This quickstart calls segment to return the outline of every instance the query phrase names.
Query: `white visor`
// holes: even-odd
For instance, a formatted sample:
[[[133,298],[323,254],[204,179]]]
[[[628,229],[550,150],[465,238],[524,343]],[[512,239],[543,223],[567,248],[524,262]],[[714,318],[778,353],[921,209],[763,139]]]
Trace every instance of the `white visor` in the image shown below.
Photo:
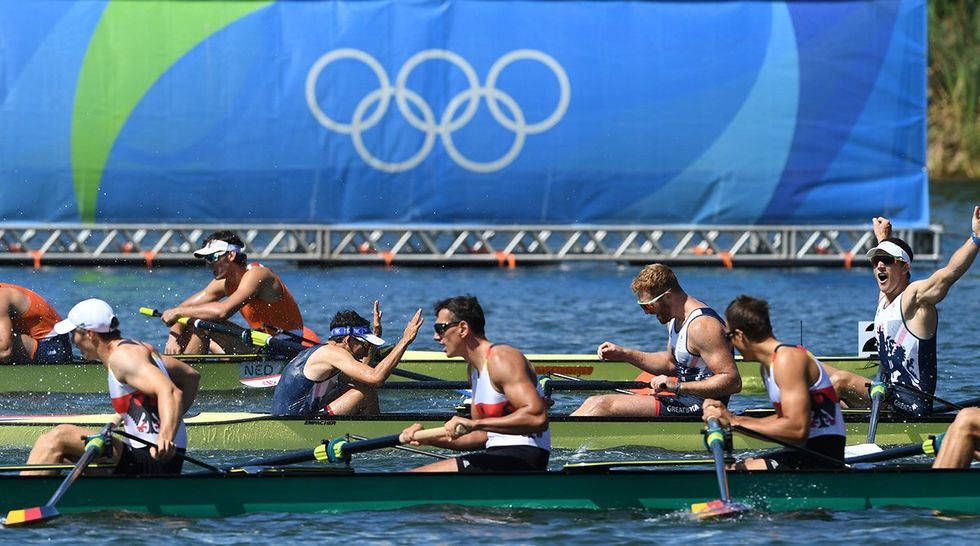
[[[866,253],[867,257],[872,258],[876,256],[890,256],[906,263],[911,264],[911,259],[907,253],[898,245],[890,241],[885,241],[880,243]]]
[[[200,258],[216,254],[233,251],[241,254],[245,248],[222,240],[212,240],[205,246],[193,252],[193,256]]]

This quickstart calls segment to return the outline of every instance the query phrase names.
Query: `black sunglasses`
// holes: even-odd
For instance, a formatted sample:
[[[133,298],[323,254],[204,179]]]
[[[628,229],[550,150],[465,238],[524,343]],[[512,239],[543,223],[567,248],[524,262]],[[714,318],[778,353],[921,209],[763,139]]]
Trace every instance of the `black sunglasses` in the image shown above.
[[[736,330],[729,330],[724,333],[724,337],[727,341],[731,342],[731,341],[735,334]]]
[[[880,255],[872,257],[871,261],[873,266],[875,266],[880,262],[887,266],[893,265],[897,260],[892,256],[886,256]]]
[[[448,329],[461,323],[461,321],[452,321],[454,322],[438,323],[434,323],[433,326],[435,332],[438,336],[442,337]]]
[[[203,256],[204,261],[208,263],[214,263],[218,261],[223,255],[224,257],[225,252],[217,252],[219,253],[210,254]]]

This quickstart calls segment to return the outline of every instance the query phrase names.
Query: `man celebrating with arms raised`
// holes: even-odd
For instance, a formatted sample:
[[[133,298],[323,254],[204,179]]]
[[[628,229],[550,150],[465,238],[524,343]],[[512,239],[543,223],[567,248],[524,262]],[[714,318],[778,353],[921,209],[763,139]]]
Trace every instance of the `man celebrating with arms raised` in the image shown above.
[[[120,337],[118,318],[106,302],[93,298],[81,302],[72,308],[67,318],[55,325],[55,332],[72,334],[74,342],[86,359],[98,359],[107,366],[109,391],[113,407],[122,418],[125,431],[154,445],[149,449],[143,444],[130,444],[113,437],[111,455],[116,464],[115,474],[180,474],[183,458],[175,456],[186,448],[187,436],[182,416],[192,404],[199,386],[199,374],[189,366],[171,357],[159,355],[149,344]],[[84,437],[95,433],[74,425],[59,425],[39,438],[30,453],[28,464],[57,463],[75,460],[83,454],[85,447]]]
[[[915,416],[929,415],[932,411],[932,399],[918,390],[930,395],[935,393],[937,374],[937,351],[938,312],[936,307],[946,296],[953,284],[970,268],[980,249],[980,207],[975,206],[972,216],[970,237],[951,257],[948,264],[925,279],[912,282],[910,271],[913,257],[911,249],[905,241],[891,235],[891,224],[886,218],[874,218],[873,225],[879,244],[868,252],[880,293],[874,322],[880,363],[879,377],[882,381],[898,385],[907,385],[912,388],[895,387],[891,401],[892,407],[902,413]],[[870,403],[866,378],[850,372],[830,368],[835,387],[848,408],[867,407]]]
[[[846,435],[839,400],[824,366],[803,347],[785,344],[774,338],[767,301],[742,295],[730,303],[726,311],[728,330],[726,335],[745,359],[759,361],[761,374],[775,411],[775,415],[759,418],[732,415],[721,401],[705,400],[703,421],[716,417],[723,426],[737,425],[807,449],[835,460],[843,460]],[[736,468],[754,470],[777,470],[833,466],[832,462],[789,448],[737,463]]]
[[[695,415],[700,413],[703,399],[710,397],[727,401],[728,396],[741,391],[741,381],[730,344],[724,337],[725,325],[720,316],[703,302],[687,294],[681,287],[673,271],[665,265],[653,264],[645,267],[633,281],[632,288],[637,297],[637,302],[646,315],[655,315],[661,324],[668,325],[668,350],[650,353],[623,347],[607,341],[600,345],[597,352],[600,359],[626,361],[653,375],[651,384],[655,396],[611,395],[591,396],[571,415],[576,416],[626,416],[649,417]]]
[[[477,298],[472,296],[457,296],[435,304],[436,317],[434,339],[442,345],[447,356],[465,358],[470,371],[473,393],[470,419],[456,416],[445,424],[448,438],[424,441],[428,445],[463,451],[484,450],[420,467],[413,471],[454,472],[473,472],[531,470],[546,470],[551,448],[546,402],[538,386],[534,370],[521,351],[511,346],[491,343],[485,336],[485,317]],[[410,438],[423,427],[417,423],[403,430],[401,437],[403,443],[420,444]]]

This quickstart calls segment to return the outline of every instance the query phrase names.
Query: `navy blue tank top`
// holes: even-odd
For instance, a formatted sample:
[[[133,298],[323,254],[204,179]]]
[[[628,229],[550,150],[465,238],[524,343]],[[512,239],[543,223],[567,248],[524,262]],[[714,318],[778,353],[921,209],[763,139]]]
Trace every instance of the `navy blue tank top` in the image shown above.
[[[280,380],[276,387],[273,395],[272,414],[278,416],[310,416],[321,412],[344,391],[344,387],[339,381],[339,371],[328,378],[320,381],[313,381],[307,378],[304,373],[305,366],[309,357],[322,346],[317,346],[306,349],[293,358],[283,369]]]

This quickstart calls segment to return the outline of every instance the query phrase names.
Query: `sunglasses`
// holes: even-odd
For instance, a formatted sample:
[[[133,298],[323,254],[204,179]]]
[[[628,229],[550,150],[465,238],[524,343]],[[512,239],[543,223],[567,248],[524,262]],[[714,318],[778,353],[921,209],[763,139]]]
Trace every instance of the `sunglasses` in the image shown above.
[[[447,330],[452,327],[460,324],[462,321],[452,321],[454,322],[438,323],[434,323],[433,328],[437,336],[442,337]]]
[[[220,258],[226,254],[226,252],[220,252],[203,256],[204,261],[208,263],[216,263]]]
[[[878,263],[882,263],[887,266],[892,266],[896,261],[896,257],[891,256],[878,255],[880,256],[875,256],[871,258],[872,265],[876,267]]]
[[[637,300],[637,304],[642,307],[646,307],[654,305],[662,298],[670,292],[670,288],[668,290],[648,301],[643,301]]]
[[[723,333],[725,339],[730,342],[733,338],[735,336],[736,330],[729,330]]]

